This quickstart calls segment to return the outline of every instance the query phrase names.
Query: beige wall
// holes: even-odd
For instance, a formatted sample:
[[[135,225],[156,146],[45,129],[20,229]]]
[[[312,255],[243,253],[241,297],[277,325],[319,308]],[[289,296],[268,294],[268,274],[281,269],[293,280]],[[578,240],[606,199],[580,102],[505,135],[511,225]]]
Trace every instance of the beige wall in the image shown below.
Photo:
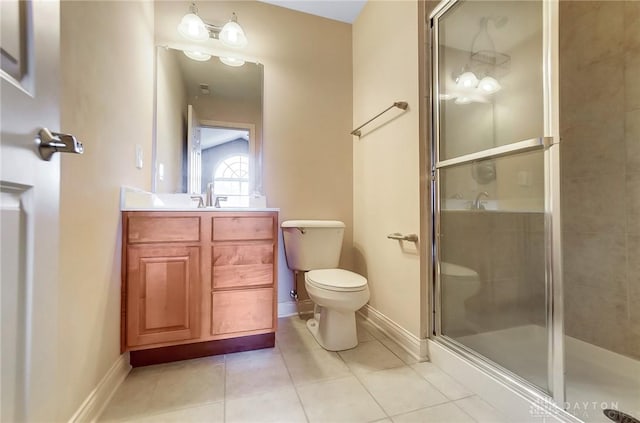
[[[164,165],[164,177],[162,181],[158,178],[156,182],[156,192],[169,193],[182,192],[182,160],[183,148],[185,144],[187,112],[187,93],[181,70],[175,54],[168,50],[161,48],[157,50],[156,75],[156,144],[155,148],[156,162]],[[150,170],[154,164],[150,162]]]
[[[418,3],[409,1],[372,1],[367,3],[353,26],[353,122],[358,123],[364,122],[396,101],[408,101],[409,107],[405,114],[396,108],[365,128],[361,139],[353,138],[354,241],[356,270],[368,277],[371,294],[370,305],[416,336],[422,336],[421,316],[420,255],[412,243],[404,243],[405,250],[398,242],[385,238],[391,232],[420,233],[420,212],[419,119],[418,25]],[[420,241],[425,249],[430,242],[424,239]],[[387,30],[381,30],[381,22]]]
[[[62,131],[74,133],[85,145],[84,155],[66,155],[62,156],[61,177],[59,304],[59,414],[55,420],[67,421],[119,357],[120,307],[120,230],[119,187],[124,184],[150,189],[150,174],[154,52],[153,45],[153,4],[146,2],[70,2],[61,3],[61,52],[62,98],[61,109]],[[146,166],[141,171],[135,168],[134,143],[142,144]]]
[[[241,53],[264,64],[263,184],[269,207],[281,208],[280,219],[336,219],[344,221],[347,225],[341,262],[342,267],[352,268],[351,250],[353,221],[352,190],[352,139],[350,135],[352,119],[351,25],[257,2],[217,1],[198,3],[200,16],[211,23],[224,23],[234,10],[249,39],[249,46]],[[156,41],[160,44],[185,44],[175,29],[181,17],[187,12],[187,2],[168,2],[155,3]],[[281,255],[280,268],[279,301],[286,301],[292,285],[292,277]],[[203,44],[213,49],[221,50],[221,44],[215,39]]]

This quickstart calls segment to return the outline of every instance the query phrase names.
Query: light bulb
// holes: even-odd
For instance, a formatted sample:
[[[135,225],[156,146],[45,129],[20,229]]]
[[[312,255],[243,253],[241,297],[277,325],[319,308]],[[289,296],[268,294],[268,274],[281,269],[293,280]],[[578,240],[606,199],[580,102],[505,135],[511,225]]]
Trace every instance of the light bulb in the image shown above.
[[[182,19],[178,27],[178,32],[184,37],[191,40],[198,41],[203,41],[209,38],[209,34],[206,28],[204,23],[200,17],[193,13],[187,13]]]
[[[200,61],[208,61],[211,57],[211,55],[198,51],[184,51],[184,54],[188,57],[193,60]]]
[[[248,43],[246,36],[241,26],[236,22],[237,18],[234,12],[230,21],[225,24],[221,30],[219,35],[219,39],[225,44],[231,47],[240,48],[245,47]]]
[[[235,67],[239,67],[245,65],[245,61],[241,59],[232,57],[219,57],[220,61],[225,64],[229,66]]]
[[[478,79],[473,72],[463,72],[456,80],[456,84],[461,87],[466,88],[475,88],[478,84]]]
[[[483,93],[488,94],[492,94],[500,90],[501,86],[495,78],[489,76],[485,76],[478,84],[478,87]]]

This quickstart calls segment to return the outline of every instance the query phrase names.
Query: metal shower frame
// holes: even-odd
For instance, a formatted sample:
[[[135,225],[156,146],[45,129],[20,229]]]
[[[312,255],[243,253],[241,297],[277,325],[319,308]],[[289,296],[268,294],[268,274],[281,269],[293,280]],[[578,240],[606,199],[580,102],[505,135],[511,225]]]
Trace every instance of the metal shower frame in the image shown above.
[[[439,160],[439,119],[440,107],[439,76],[438,20],[454,7],[465,0],[444,0],[429,14],[431,51],[430,112],[431,175],[432,259],[432,272],[429,285],[429,304],[432,311],[430,322],[430,336],[432,340],[446,346],[519,393],[532,400],[542,404],[547,401],[562,409],[565,402],[563,306],[560,197],[559,75],[558,71],[559,53],[558,0],[543,0],[542,22],[543,28],[543,47],[544,133],[541,137],[522,141],[446,160]],[[547,334],[548,345],[547,352],[547,370],[548,392],[486,358],[475,351],[442,334],[441,315],[440,246],[439,240],[441,208],[439,194],[440,169],[450,166],[470,163],[475,160],[503,156],[524,151],[544,151],[545,199],[545,279]],[[563,413],[565,418],[570,415]]]

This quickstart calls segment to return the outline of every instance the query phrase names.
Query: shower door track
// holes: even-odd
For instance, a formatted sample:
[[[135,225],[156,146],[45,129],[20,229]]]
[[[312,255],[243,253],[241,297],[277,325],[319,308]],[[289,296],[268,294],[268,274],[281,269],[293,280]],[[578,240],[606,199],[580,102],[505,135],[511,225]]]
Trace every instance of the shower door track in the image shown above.
[[[443,0],[430,15],[431,64],[430,103],[431,153],[431,180],[432,268],[431,281],[429,288],[429,303],[433,313],[430,322],[430,331],[432,340],[444,346],[531,401],[539,404],[552,414],[556,414],[569,421],[580,421],[564,410],[565,393],[564,362],[561,232],[560,219],[560,182],[558,109],[559,105],[558,54],[558,0],[543,0],[543,46],[544,130],[545,136],[471,154],[479,157],[510,154],[540,149],[544,151],[545,197],[544,219],[545,223],[545,280],[547,335],[547,381],[550,392],[546,391],[442,333],[441,318],[440,241],[440,213],[441,209],[439,193],[440,169],[469,161],[467,157],[439,161],[439,69],[438,54],[439,48],[438,19],[462,0]]]

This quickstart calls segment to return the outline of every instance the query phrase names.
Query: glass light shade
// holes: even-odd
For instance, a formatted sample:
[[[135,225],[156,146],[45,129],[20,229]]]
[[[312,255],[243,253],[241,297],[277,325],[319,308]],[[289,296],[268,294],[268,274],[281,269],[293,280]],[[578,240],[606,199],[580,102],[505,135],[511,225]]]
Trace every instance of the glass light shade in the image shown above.
[[[465,96],[460,96],[455,99],[455,104],[460,104],[462,105],[471,103],[473,101],[472,98]]]
[[[466,88],[475,88],[478,84],[478,79],[473,72],[464,72],[456,79],[456,83],[459,87]]]
[[[490,76],[486,76],[478,83],[478,87],[480,91],[486,94],[492,94],[500,90],[501,86],[497,80]]]
[[[232,20],[226,23],[223,27],[219,35],[219,39],[226,45],[231,47],[240,48],[244,47],[249,43],[242,28],[238,23]]]
[[[178,26],[178,30],[181,35],[186,38],[195,41],[203,41],[209,38],[209,34],[206,28],[204,23],[200,17],[193,13],[189,13],[184,16]]]
[[[446,101],[449,100],[456,98],[456,95],[454,94],[444,94],[444,93],[439,95],[440,100]]]
[[[197,61],[208,61],[211,57],[211,55],[198,51],[184,51],[184,54],[191,59]]]
[[[245,61],[241,59],[232,57],[219,57],[220,61],[225,64],[229,66],[235,67],[239,67],[245,65]]]

